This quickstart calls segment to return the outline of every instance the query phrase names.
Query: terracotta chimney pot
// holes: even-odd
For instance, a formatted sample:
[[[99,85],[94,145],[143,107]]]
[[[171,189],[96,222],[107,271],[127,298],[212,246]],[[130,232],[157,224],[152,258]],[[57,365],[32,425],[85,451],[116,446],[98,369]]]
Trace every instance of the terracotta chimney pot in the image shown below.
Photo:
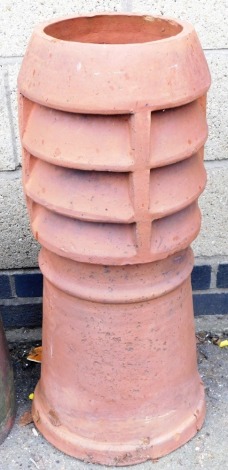
[[[20,125],[23,154],[23,182],[33,234],[42,246],[39,261],[44,278],[43,331],[43,357],[41,377],[35,392],[33,415],[36,426],[49,441],[68,454],[87,461],[120,466],[133,464],[165,455],[188,441],[202,427],[205,411],[204,388],[197,369],[196,350],[190,276],[193,264],[193,256],[190,245],[199,232],[201,219],[197,201],[207,181],[203,162],[203,147],[207,137],[207,126],[205,113],[206,93],[210,84],[210,76],[203,52],[193,27],[185,22],[142,15],[105,14],[69,18],[44,24],[35,29],[23,61],[19,77]]]

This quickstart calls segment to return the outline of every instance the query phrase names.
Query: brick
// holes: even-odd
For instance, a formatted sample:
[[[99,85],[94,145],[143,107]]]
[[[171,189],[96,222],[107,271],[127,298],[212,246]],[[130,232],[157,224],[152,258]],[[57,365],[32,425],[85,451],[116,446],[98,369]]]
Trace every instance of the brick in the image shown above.
[[[228,112],[228,102],[227,98],[228,94],[228,50],[221,53],[220,51],[210,51],[206,52],[206,56],[211,74],[212,84],[207,96],[207,116],[209,131],[209,136],[205,148],[205,160],[221,160],[228,159],[228,154],[227,150],[228,146],[228,134],[227,130]]]
[[[194,294],[193,297],[194,312],[195,316],[202,315],[217,315],[228,314],[228,293],[223,293],[219,294],[215,293],[208,294],[210,293],[206,294]]]
[[[15,159],[16,167],[21,161],[21,146],[19,134],[18,119],[18,110],[17,87],[17,79],[19,71],[21,64],[21,58],[17,62],[8,64],[7,67],[8,81],[9,85],[8,94],[10,101],[10,106],[12,114],[12,124],[11,122],[12,130],[12,136],[14,141],[14,145]]]
[[[217,277],[217,287],[220,288],[228,288],[228,264],[220,264],[218,268]]]
[[[0,298],[3,299],[7,299],[12,297],[10,282],[9,276],[4,274],[0,274]]]
[[[206,10],[204,2],[196,2],[193,0],[181,0],[165,2],[161,0],[154,2],[150,0],[102,0],[98,2],[97,0],[76,0],[69,0],[66,2],[63,0],[50,0],[47,2],[33,2],[28,9],[27,3],[22,0],[13,1],[13,5],[3,0],[1,16],[2,16],[0,49],[0,55],[5,56],[13,56],[23,55],[30,36],[35,25],[50,18],[86,12],[133,10],[138,12],[169,16],[187,20],[193,23],[205,48],[224,48],[228,46],[228,42],[225,19],[226,17],[226,0],[220,0],[219,9],[217,0],[208,0]]]
[[[7,91],[5,84],[8,83],[7,71],[5,68],[4,70],[0,69],[0,130],[0,171],[6,171],[15,169],[14,153],[14,149],[12,143],[11,125],[10,118],[9,109],[8,109],[6,93]]]
[[[5,328],[19,328],[23,327],[27,328],[32,327],[40,327],[42,323],[42,303],[35,304],[32,303],[30,304],[0,306],[0,314],[2,315],[3,321]],[[206,315],[219,315],[228,314],[228,294],[226,293],[218,294],[214,293],[210,294],[194,294],[193,297],[194,310],[195,316]]]
[[[77,0],[77,2],[74,0],[54,0],[30,2],[25,2],[24,0],[10,1],[1,0],[1,29],[0,52],[0,56],[6,57],[11,56],[17,56],[24,55],[26,48],[34,28],[38,23],[45,22],[57,17],[70,16],[88,12],[115,11],[121,10],[121,0]]]
[[[199,199],[199,203],[202,213],[202,225],[200,233],[195,241],[192,245],[195,256],[226,256],[228,253],[227,234],[228,220],[228,213],[227,209],[228,205],[228,166],[220,167],[222,166],[216,166],[216,161],[213,167],[208,166],[207,171],[208,179],[207,186],[203,194]]]
[[[205,6],[205,2],[201,1],[195,2],[195,0],[176,0],[174,1],[156,0],[156,2],[149,0],[132,0],[132,2],[128,2],[133,10],[133,11],[147,13],[156,16],[166,16],[186,20],[193,24],[204,48],[224,48],[228,46],[228,39],[226,22],[224,19],[227,17],[226,0],[220,0],[219,5],[216,0],[207,0],[206,7]]]
[[[37,258],[39,246],[34,240],[29,227],[27,212],[25,205],[24,197],[22,192],[21,169],[13,172],[0,172],[0,209],[1,219],[0,242],[1,251],[0,264],[0,269],[1,269],[37,267]]]
[[[42,297],[43,278],[41,273],[19,273],[21,274],[16,274],[14,275],[15,283],[16,295],[19,297]]]
[[[0,306],[0,313],[2,317],[4,328],[16,328],[27,327],[25,328],[34,327],[40,327],[42,322],[42,303],[35,304],[31,303],[31,304],[10,305],[4,306]]]
[[[192,289],[195,290],[205,290],[210,288],[211,276],[211,266],[207,265],[204,265],[200,266],[195,266],[192,272],[191,278],[192,284]]]

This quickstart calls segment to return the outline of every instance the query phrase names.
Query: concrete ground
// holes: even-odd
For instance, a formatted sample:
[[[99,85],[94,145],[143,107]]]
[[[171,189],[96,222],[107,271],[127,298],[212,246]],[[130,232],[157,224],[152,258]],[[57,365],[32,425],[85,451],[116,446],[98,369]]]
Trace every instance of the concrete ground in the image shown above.
[[[220,348],[212,342],[212,337],[217,335],[225,337],[228,333],[228,315],[226,316],[216,316],[200,317],[196,319],[196,329],[200,341],[198,345],[198,354],[199,370],[205,384],[207,403],[207,414],[205,423],[201,431],[188,443],[178,450],[156,462],[148,461],[133,468],[139,470],[148,470],[152,468],[156,470],[176,470],[180,469],[187,470],[201,469],[210,470],[225,470],[228,466],[228,428],[227,424],[228,408],[228,389],[227,385],[228,371],[227,363],[228,353],[228,348]],[[33,423],[23,427],[19,425],[19,419],[32,405],[27,396],[33,391],[41,370],[39,364],[29,363],[25,360],[28,350],[35,344],[40,344],[40,330],[21,330],[7,333],[14,365],[17,395],[17,412],[16,423],[12,431],[0,448],[0,470],[47,470],[51,469],[56,470],[101,470],[101,466],[81,462],[65,455],[50,445],[36,430]]]

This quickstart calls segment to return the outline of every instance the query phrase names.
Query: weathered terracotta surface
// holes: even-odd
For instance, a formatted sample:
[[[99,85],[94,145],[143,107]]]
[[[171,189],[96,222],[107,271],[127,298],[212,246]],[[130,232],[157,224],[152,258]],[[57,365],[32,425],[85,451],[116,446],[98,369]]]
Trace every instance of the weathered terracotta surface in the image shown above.
[[[34,32],[19,74],[20,126],[24,157],[23,168],[24,186],[33,234],[43,246],[39,260],[44,279],[43,357],[41,378],[35,392],[33,414],[36,425],[48,440],[65,452],[84,460],[112,465],[127,465],[159,457],[177,448],[193,436],[202,425],[205,411],[203,387],[197,369],[190,274],[193,266],[193,255],[189,246],[200,230],[200,212],[196,202],[205,185],[206,177],[203,162],[203,148],[207,135],[205,111],[205,96],[210,84],[210,77],[205,59],[194,29],[188,23],[137,15],[92,15],[86,18],[73,18],[40,26]]]
[[[3,328],[2,321],[0,315],[0,445],[8,434],[14,422],[15,414],[15,404],[14,389],[13,372],[11,364],[6,340]]]

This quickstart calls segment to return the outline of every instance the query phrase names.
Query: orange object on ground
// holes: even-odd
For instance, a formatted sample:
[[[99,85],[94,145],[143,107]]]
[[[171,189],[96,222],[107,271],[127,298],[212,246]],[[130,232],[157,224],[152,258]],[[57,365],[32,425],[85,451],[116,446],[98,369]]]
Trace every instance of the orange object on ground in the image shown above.
[[[188,23],[150,16],[107,14],[65,19],[40,26],[34,31],[19,74],[20,126],[23,149],[23,180],[32,229],[35,237],[42,245],[39,262],[44,276],[44,306],[41,378],[36,388],[33,404],[34,423],[47,439],[64,452],[87,461],[113,465],[128,465],[165,455],[188,441],[202,427],[205,411],[204,390],[197,368],[190,275],[193,264],[193,255],[189,246],[199,232],[201,219],[197,199],[205,187],[206,176],[203,164],[203,147],[207,137],[207,127],[205,113],[206,93],[210,84],[210,76],[204,55],[194,29]]]
[[[34,347],[29,353],[27,357],[27,360],[34,362],[41,363],[42,361],[42,346],[37,346],[39,347]]]

